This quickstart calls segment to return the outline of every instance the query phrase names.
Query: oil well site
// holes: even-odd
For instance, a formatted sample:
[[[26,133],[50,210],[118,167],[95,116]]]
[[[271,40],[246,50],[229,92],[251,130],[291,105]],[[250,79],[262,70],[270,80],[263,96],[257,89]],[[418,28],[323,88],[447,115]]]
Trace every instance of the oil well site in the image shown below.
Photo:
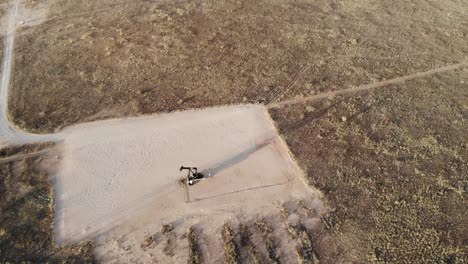
[[[468,2],[464,0],[402,0],[396,1],[340,0],[217,0],[101,0],[0,0],[0,50],[1,62],[0,113],[0,263],[396,263],[468,263]]]

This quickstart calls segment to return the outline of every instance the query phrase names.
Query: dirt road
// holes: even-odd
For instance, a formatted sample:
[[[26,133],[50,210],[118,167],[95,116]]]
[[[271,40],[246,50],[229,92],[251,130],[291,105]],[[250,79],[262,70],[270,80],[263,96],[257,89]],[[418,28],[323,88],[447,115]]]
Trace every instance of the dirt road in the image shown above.
[[[58,140],[57,135],[37,135],[24,132],[15,127],[8,119],[8,100],[10,80],[12,67],[14,56],[14,48],[15,36],[18,24],[17,19],[17,14],[20,7],[20,0],[15,0],[9,16],[8,23],[7,33],[5,38],[5,42],[2,65],[2,71],[0,89],[0,147],[6,145],[21,144],[44,141],[53,141]]]
[[[14,37],[16,30],[16,22],[15,20],[19,1],[17,0],[12,8],[11,13],[9,17],[6,37],[5,42],[4,55],[2,65],[2,73],[0,91],[1,108],[0,109],[0,142],[7,141],[15,138],[18,133],[11,125],[8,120],[7,114],[8,100],[8,91],[11,73],[12,56],[14,45]]]
[[[468,62],[462,62],[460,63],[446,66],[427,71],[405,76],[397,78],[369,84],[353,88],[330,92],[307,97],[284,101],[276,103],[267,104],[267,108],[278,108],[291,105],[332,97],[340,95],[347,94],[356,93],[386,86],[400,83],[417,78],[453,70],[464,67],[468,66]]]

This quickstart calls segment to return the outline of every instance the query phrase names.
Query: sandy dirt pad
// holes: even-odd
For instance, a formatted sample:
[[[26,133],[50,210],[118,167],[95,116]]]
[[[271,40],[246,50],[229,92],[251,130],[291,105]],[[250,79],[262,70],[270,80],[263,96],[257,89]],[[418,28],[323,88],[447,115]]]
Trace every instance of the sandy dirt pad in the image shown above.
[[[289,200],[310,198],[312,193],[304,183],[300,171],[289,155],[287,147],[278,135],[264,108],[257,106],[237,106],[128,119],[121,119],[87,123],[66,129],[56,172],[56,202],[57,206],[56,229],[58,242],[72,242],[87,238],[95,238],[99,240],[98,255],[107,259],[128,257],[127,253],[117,252],[111,253],[110,248],[120,248],[115,245],[125,245],[126,251],[139,250],[145,235],[155,233],[163,223],[175,222],[183,234],[185,225],[200,224],[208,233],[213,232],[227,219],[241,215],[267,215],[278,211],[277,205]],[[185,174],[178,171],[180,165],[197,166],[204,173],[211,176],[188,189],[188,195],[179,181]],[[221,251],[216,238],[211,237],[206,241],[214,251]],[[186,257],[176,254],[170,261],[181,262]],[[153,258],[147,253],[148,261]]]
[[[44,22],[47,16],[48,12],[48,1],[21,1],[18,10],[17,17],[18,25],[26,27],[31,27],[36,26]]]

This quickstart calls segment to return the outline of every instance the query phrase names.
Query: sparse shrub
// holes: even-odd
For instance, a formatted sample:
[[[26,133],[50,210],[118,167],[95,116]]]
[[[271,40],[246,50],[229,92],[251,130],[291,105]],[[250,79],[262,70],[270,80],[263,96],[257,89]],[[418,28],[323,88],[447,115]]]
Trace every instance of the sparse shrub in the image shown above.
[[[171,224],[163,224],[161,228],[161,233],[165,236],[165,240],[164,244],[163,251],[166,255],[171,256],[174,254],[174,243],[175,235],[173,235],[173,225]]]
[[[307,216],[310,217],[314,216],[315,215],[315,211],[309,206],[306,204],[304,200],[302,200],[299,202],[299,206],[305,211]]]
[[[262,263],[262,259],[259,253],[253,245],[254,244],[250,244],[246,246],[246,250],[248,254],[250,262],[251,263],[255,264],[259,264]]]
[[[239,226],[239,233],[241,246],[247,251],[249,258],[250,262],[253,263],[261,263],[261,259],[262,259],[251,239],[252,234],[247,226],[241,223]]]
[[[288,223],[286,228],[292,239],[300,238],[299,239],[301,246],[301,248],[297,250],[296,255],[297,253],[299,263],[318,263],[318,259],[315,253],[314,248],[311,237],[308,233],[306,228],[301,224],[294,225],[290,223]]]
[[[235,242],[235,234],[231,227],[229,223],[225,223],[222,228],[222,238],[224,243],[224,247],[226,258],[226,262],[230,264],[234,264],[239,263],[239,259],[238,248]]]
[[[302,264],[306,262],[305,261],[304,257],[300,248],[299,248],[295,250],[297,251],[296,252],[297,260],[298,264]]]
[[[198,241],[198,237],[195,233],[194,229],[190,226],[187,231],[187,236],[189,247],[189,256],[188,263],[191,264],[197,264],[201,263],[201,259]]]
[[[143,248],[147,248],[152,245],[154,241],[154,237],[152,236],[149,236],[145,237],[145,238],[141,246]]]
[[[311,264],[318,264],[319,262],[319,260],[313,254],[312,258],[308,258],[310,257],[305,254],[308,254],[304,252],[303,249],[299,248],[300,249],[296,249],[296,253],[297,259],[298,264],[306,264],[304,263]]]
[[[0,163],[0,223],[0,263],[95,263],[94,253],[95,245],[92,241],[84,241],[76,245],[58,247],[54,242],[53,227],[54,210],[52,185],[48,176],[39,166],[41,157],[29,157],[19,161],[13,161]],[[0,154],[1,158],[9,158],[13,155],[34,153],[52,145],[50,143],[1,148]],[[17,192],[20,185],[30,190],[25,193]]]
[[[161,231],[165,236],[169,236],[173,230],[173,225],[171,224],[165,224],[161,227]]]
[[[276,248],[277,246],[273,238],[271,236],[267,238],[265,243],[268,254],[269,259],[270,257],[271,263],[279,263],[279,258],[276,253]]]
[[[265,219],[261,219],[256,221],[255,224],[256,229],[260,231],[264,236],[266,236],[272,233],[273,230],[271,226]]]
[[[279,258],[276,253],[276,248],[277,246],[274,239],[272,235],[273,229],[269,222],[268,222],[264,219],[260,219],[255,222],[254,225],[257,230],[260,231],[264,238],[267,251],[269,259],[269,263],[279,263]]]
[[[315,253],[314,250],[312,241],[309,235],[306,231],[302,230],[301,232],[300,230],[300,238],[302,246],[302,257],[310,263],[319,263]]]
[[[331,214],[327,214],[320,217],[321,222],[322,222],[327,230],[331,230],[335,229],[336,225],[336,223],[332,221],[331,216]]]
[[[239,231],[240,243],[242,247],[247,246],[250,242],[250,238],[251,234],[247,226],[241,223],[240,225],[239,223]]]
[[[288,233],[292,239],[296,239],[298,236],[298,232],[297,227],[290,223],[288,223],[287,222],[286,229]]]
[[[284,218],[288,218],[289,216],[289,211],[285,204],[282,204],[281,209],[281,214]]]

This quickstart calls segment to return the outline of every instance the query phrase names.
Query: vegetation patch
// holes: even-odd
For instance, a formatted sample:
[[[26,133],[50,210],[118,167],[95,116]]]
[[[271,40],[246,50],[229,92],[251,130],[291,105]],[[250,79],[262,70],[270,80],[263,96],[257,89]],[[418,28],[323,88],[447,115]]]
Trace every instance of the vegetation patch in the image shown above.
[[[251,238],[252,234],[247,225],[241,223],[239,226],[239,231],[240,243],[241,247],[245,250],[247,254],[249,259],[249,263],[256,264],[264,263],[262,261],[263,259],[259,252],[256,248]]]
[[[229,223],[225,223],[222,227],[222,237],[224,245],[225,257],[225,262],[231,264],[235,264],[240,263],[239,254],[239,249],[236,243],[235,239],[236,235],[231,226]]]
[[[191,264],[200,264],[201,262],[201,252],[199,242],[199,237],[192,226],[190,226],[187,231],[187,235],[189,252],[189,256],[188,263]]]
[[[256,231],[261,233],[265,242],[265,245],[269,260],[269,263],[280,263],[279,257],[277,253],[277,247],[278,247],[277,243],[274,238],[273,234],[273,228],[269,222],[265,219],[259,219],[261,220],[257,220],[254,224]]]
[[[277,249],[278,247],[277,243],[273,237],[274,236],[268,236],[265,241],[265,243],[269,259],[270,259],[271,263],[280,263],[280,261],[279,257],[277,253]]]
[[[0,263],[7,263],[94,263],[94,244],[90,242],[83,242],[78,245],[59,247],[55,244],[53,232],[54,204],[52,187],[47,174],[39,168],[40,156],[12,162],[0,163]],[[23,149],[10,148],[6,153],[25,153],[29,150],[42,147],[30,145]]]
[[[11,156],[25,154],[29,153],[36,152],[47,149],[53,146],[55,144],[52,142],[44,142],[46,143],[41,143],[27,144],[19,146],[6,146],[0,149],[0,159],[2,158],[6,158]]]
[[[466,137],[468,133],[466,101],[467,97],[468,69],[462,69],[457,71],[415,80],[396,86],[387,87],[363,95],[339,97],[270,111],[281,132],[306,173],[310,183],[321,190],[333,209],[329,214],[322,216],[323,230],[314,236],[321,262],[334,263],[342,261],[359,260],[371,263],[441,263],[454,261],[462,263],[467,261],[466,241],[468,212],[467,190],[468,152]]]
[[[310,234],[306,231],[308,230],[301,230],[299,235],[299,239],[301,242],[301,247],[298,251],[298,258],[300,261],[300,263],[310,263],[312,264],[319,263],[319,261],[315,253],[314,247]]]
[[[200,264],[201,262],[201,254],[200,245],[198,241],[199,238],[194,229],[190,226],[187,231],[187,236],[189,248],[189,256],[188,263],[191,264]]]
[[[164,254],[168,255],[169,256],[173,256],[175,252],[174,251],[176,245],[175,244],[175,237],[174,228],[172,224],[170,223],[168,224],[163,224],[161,228],[161,233],[164,235],[165,239],[163,250]]]
[[[78,122],[228,104],[266,102],[342,89],[419,72],[459,61],[468,53],[467,38],[468,34],[466,4],[457,0],[435,1],[418,0],[410,1],[324,1],[269,0],[247,1],[167,1],[83,0],[57,0],[49,2],[47,19],[40,25],[19,28],[16,38],[10,102],[10,115],[17,125],[31,131],[50,132]]]
[[[161,228],[161,233],[166,236],[170,236],[173,230],[173,225],[171,224],[164,224]]]
[[[152,234],[151,236],[149,236],[145,237],[145,238],[142,244],[141,243],[141,247],[144,249],[147,249],[149,247],[155,242],[154,237]]]

